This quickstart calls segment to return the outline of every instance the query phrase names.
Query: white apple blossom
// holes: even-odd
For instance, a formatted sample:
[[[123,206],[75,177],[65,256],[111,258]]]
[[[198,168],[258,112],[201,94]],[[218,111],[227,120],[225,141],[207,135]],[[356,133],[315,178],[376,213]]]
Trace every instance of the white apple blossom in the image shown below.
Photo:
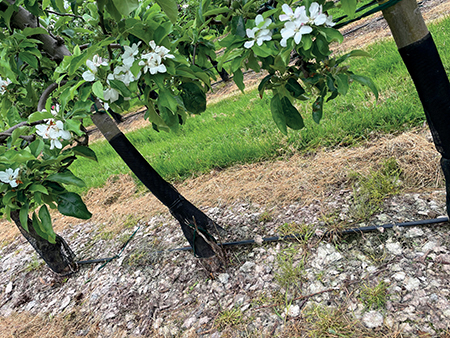
[[[252,40],[245,42],[244,45],[245,48],[249,48],[253,47],[254,43],[256,42],[258,46],[262,45],[264,41],[270,41],[272,38],[272,33],[267,27],[272,23],[271,19],[267,18],[264,20],[263,16],[259,14],[256,16],[255,21],[256,27],[250,29],[246,29],[246,33],[248,38],[252,39]]]
[[[55,105],[51,107],[51,114],[56,117],[58,115],[60,108],[59,104],[55,104]]]
[[[165,73],[167,70],[165,66],[162,62],[161,56],[154,52],[151,52],[141,55],[142,60],[139,63],[140,66],[144,66],[143,71],[145,73],[149,72],[153,75],[157,73]]]
[[[301,21],[299,20],[295,20],[297,21],[292,21],[286,22],[286,23],[283,29],[281,29],[280,34],[281,32],[282,39],[280,43],[282,47],[286,47],[287,45],[287,40],[293,36],[295,44],[299,44],[302,38],[302,36],[308,34],[312,32],[312,28],[310,26],[306,25]]]
[[[131,68],[135,60],[135,57],[138,53],[139,52],[138,47],[140,46],[141,42],[140,40],[138,43],[139,44],[133,43],[131,47],[127,46],[124,46],[125,51],[122,55],[122,61],[125,66],[129,68]]]
[[[308,15],[307,17],[305,6],[301,6],[296,8],[294,12],[290,6],[286,4],[283,4],[282,9],[285,14],[281,14],[279,17],[280,21],[294,21],[299,20],[305,23],[309,21]]]
[[[103,94],[105,101],[114,102],[118,100],[119,98],[119,93],[116,89],[112,88],[107,88],[107,89],[103,91]]]
[[[332,19],[332,15],[328,15],[330,16],[327,16],[327,21],[326,19],[325,25],[329,27],[333,27],[335,24]]]
[[[0,179],[3,183],[10,184],[11,187],[14,188],[18,186],[18,184],[23,183],[18,178],[20,169],[18,168],[14,170],[11,168],[9,168],[4,171],[0,171]]]
[[[85,81],[91,82],[95,81],[95,77],[98,70],[98,67],[103,66],[107,66],[108,64],[107,60],[102,59],[99,55],[94,55],[92,60],[87,60],[86,63],[88,70],[83,73],[82,76]]]
[[[49,133],[50,139],[51,144],[50,149],[56,148],[60,149],[62,148],[61,139],[66,140],[70,140],[71,138],[71,134],[68,130],[64,130],[64,126],[62,121],[56,121]]]
[[[50,139],[50,149],[56,148],[61,149],[62,147],[61,140],[71,140],[71,134],[68,130],[64,130],[64,126],[62,121],[56,121],[52,119],[49,119],[46,125],[36,125],[36,133],[44,139]]]
[[[155,42],[152,39],[149,44],[152,49],[153,49],[155,53],[159,55],[162,59],[166,59],[170,58],[171,59],[175,58],[175,56],[171,54],[169,54],[170,50],[163,46],[157,46]]]
[[[0,76],[0,95],[3,95],[6,91],[7,86],[12,83],[10,79],[6,78],[6,80],[3,80]]]
[[[138,73],[137,76],[134,76],[130,69],[126,66],[125,65],[123,66],[119,66],[114,69],[114,78],[122,82],[128,87],[130,83],[135,81],[139,79],[141,75],[141,72]]]
[[[327,15],[323,13],[322,12],[322,5],[320,5],[316,2],[312,2],[309,8],[310,16],[310,24],[315,24],[313,25],[319,26],[325,24],[327,20]]]

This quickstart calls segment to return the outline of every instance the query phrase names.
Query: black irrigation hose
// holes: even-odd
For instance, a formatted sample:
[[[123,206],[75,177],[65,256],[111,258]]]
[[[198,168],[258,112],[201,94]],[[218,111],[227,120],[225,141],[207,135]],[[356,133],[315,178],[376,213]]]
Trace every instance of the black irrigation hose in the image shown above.
[[[394,223],[377,226],[372,226],[353,228],[340,231],[326,231],[319,237],[326,237],[332,235],[342,236],[352,234],[358,234],[365,233],[382,229],[390,229],[394,227],[409,227],[442,223],[449,222],[449,217],[441,217],[439,218],[431,219],[399,223]],[[113,257],[81,261],[77,262],[78,265],[89,264],[104,263],[99,269],[103,268],[105,264],[119,257],[136,232],[136,230],[126,243],[123,245],[119,254]],[[280,241],[304,239],[304,235],[294,234],[293,235],[268,237],[262,238],[262,243],[276,242]],[[256,241],[252,239],[230,242],[218,244],[223,247],[227,247],[256,244]],[[192,247],[189,246],[160,251],[157,252],[159,253],[181,251],[192,251]]]
[[[327,231],[320,237],[325,237],[331,235],[336,235],[341,236],[356,233],[364,233],[381,229],[389,229],[395,227],[409,227],[421,225],[425,225],[448,222],[449,221],[449,217],[441,217],[439,218],[426,220],[406,222],[402,223],[392,224],[387,224],[379,226],[371,226],[355,228],[348,229],[340,231]],[[262,238],[263,243],[273,242],[286,240],[301,239],[305,236],[297,234],[292,235],[282,236],[277,236]],[[218,244],[223,247],[236,246],[243,245],[256,244],[256,240],[250,239],[248,240],[230,242]],[[192,249],[189,247],[181,247],[183,248],[178,248],[167,250],[167,252],[180,251],[188,251]]]

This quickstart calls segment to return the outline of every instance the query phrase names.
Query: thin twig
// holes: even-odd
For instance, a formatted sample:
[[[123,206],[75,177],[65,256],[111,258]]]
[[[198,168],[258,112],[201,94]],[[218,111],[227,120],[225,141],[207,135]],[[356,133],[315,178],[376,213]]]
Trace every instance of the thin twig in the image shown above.
[[[54,14],[60,16],[65,16],[72,17],[80,19],[84,21],[83,17],[78,15],[67,13],[61,13],[49,10],[46,10],[48,14],[49,13]]]

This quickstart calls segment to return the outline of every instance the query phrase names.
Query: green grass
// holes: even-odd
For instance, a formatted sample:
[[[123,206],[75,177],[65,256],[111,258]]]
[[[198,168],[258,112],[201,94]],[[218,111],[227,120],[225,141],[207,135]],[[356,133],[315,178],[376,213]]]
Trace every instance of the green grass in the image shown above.
[[[201,115],[189,119],[178,134],[161,132],[157,133],[150,126],[127,134],[130,140],[160,174],[167,180],[182,180],[192,176],[208,172],[214,168],[224,168],[240,163],[248,163],[288,156],[297,151],[313,151],[320,147],[353,146],[368,138],[371,133],[398,133],[423,124],[425,117],[416,91],[393,41],[373,44],[367,48],[371,58],[354,58],[351,62],[351,70],[355,73],[372,77],[379,88],[380,98],[377,104],[368,89],[353,83],[347,95],[327,103],[324,110],[324,117],[319,126],[314,123],[311,116],[311,102],[297,107],[305,120],[305,128],[299,131],[290,130],[287,138],[278,131],[271,117],[270,110],[270,96],[266,95],[260,100],[256,90],[249,90],[243,95],[238,95],[208,106],[207,111]],[[106,142],[96,142],[91,148],[97,153],[99,164],[81,158],[72,168],[75,174],[85,180],[87,187],[77,191],[82,193],[93,187],[101,187],[108,177],[114,174],[128,173],[129,169]],[[445,42],[449,39],[450,29],[450,18],[430,27],[444,63],[449,64],[450,47]]]

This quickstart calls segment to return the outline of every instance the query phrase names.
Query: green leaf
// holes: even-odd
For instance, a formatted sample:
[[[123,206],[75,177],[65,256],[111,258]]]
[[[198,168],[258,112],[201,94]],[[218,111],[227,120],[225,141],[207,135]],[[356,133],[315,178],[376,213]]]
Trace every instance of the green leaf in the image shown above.
[[[284,134],[287,135],[287,131],[286,118],[283,112],[283,106],[281,102],[280,95],[276,94],[272,97],[270,107],[271,109],[272,117],[280,131]]]
[[[231,21],[231,31],[232,35],[236,35],[242,38],[246,38],[246,34],[245,23],[243,18],[240,14],[240,16],[233,16],[232,20]]]
[[[27,189],[31,192],[39,192],[44,194],[47,195],[49,194],[48,190],[42,185],[38,183],[34,183]]]
[[[322,117],[323,113],[323,96],[319,96],[315,101],[312,106],[313,110],[312,113],[314,122],[319,123]]]
[[[344,74],[340,73],[342,74],[337,74],[335,77],[338,93],[345,96],[348,91],[349,85],[349,79],[348,75]]]
[[[111,89],[112,88],[113,88],[117,90],[121,93],[123,97],[129,97],[132,95],[130,91],[122,81],[116,80],[110,80]]]
[[[343,9],[344,13],[350,17],[352,17],[355,13],[357,5],[357,0],[341,0],[341,8]]]
[[[48,34],[48,33],[44,28],[40,27],[35,28],[27,27],[23,29],[22,34],[28,37],[29,36],[40,34]]]
[[[76,71],[80,69],[83,64],[85,64],[86,60],[89,58],[90,54],[86,52],[77,56],[73,56],[70,61],[70,63],[68,69],[68,74],[69,76],[73,75]]]
[[[343,62],[349,58],[352,57],[358,56],[362,56],[367,57],[371,55],[362,50],[354,50],[350,52],[346,54],[345,54],[338,59],[337,58],[336,65],[337,65]]]
[[[93,83],[92,87],[92,91],[96,97],[100,98],[100,99],[104,100],[103,93],[103,86],[101,82],[99,81],[97,81]]]
[[[58,209],[61,214],[74,217],[81,219],[87,219],[91,218],[92,214],[88,211],[86,206],[79,195],[75,193],[71,192],[66,192],[55,196],[58,204]]]
[[[46,119],[53,118],[53,116],[50,112],[44,111],[40,111],[42,112],[36,112],[31,114],[28,118],[28,122],[30,123]]]
[[[78,155],[89,159],[98,162],[98,161],[97,157],[94,151],[88,147],[79,145],[78,146],[72,147],[70,150],[76,155]]]
[[[65,126],[65,130],[74,132],[76,134],[81,137],[82,136],[84,135],[84,132],[80,130],[81,126],[81,121],[79,120],[69,119],[67,120],[66,120],[64,124]]]
[[[32,219],[32,224],[35,231],[40,237],[50,242],[52,242],[51,241],[49,237],[44,231],[42,228],[42,224],[35,212],[33,212]],[[55,243],[54,241],[53,243]]]
[[[12,132],[11,141],[11,145],[15,144],[15,143],[20,136],[25,135],[27,134],[28,130],[29,127],[25,127],[20,127],[16,129]]]
[[[26,203],[21,207],[19,214],[19,217],[21,225],[27,232],[29,232],[28,225],[28,219],[29,205],[30,204]]]
[[[43,10],[47,8],[51,3],[51,0],[43,0],[42,4],[42,8]]]
[[[217,15],[229,12],[229,8],[227,7],[222,7],[220,8],[216,8],[208,11],[204,13],[203,14],[204,17],[211,16],[217,16]]]
[[[243,93],[244,93],[245,85],[243,81],[244,79],[243,74],[241,70],[242,69],[238,69],[234,72],[233,77],[233,79],[237,86],[241,91]]]
[[[304,126],[303,118],[302,117],[298,111],[292,104],[288,97],[282,97],[281,101],[283,112],[285,116],[287,126],[294,130],[299,130],[303,128]]]
[[[369,87],[374,94],[376,99],[377,101],[378,99],[378,91],[376,86],[374,82],[369,78],[361,75],[351,74],[350,73],[350,78],[355,81],[359,82],[361,84]]]
[[[115,21],[120,21],[122,17],[122,15],[118,10],[115,5],[115,1],[109,0],[107,1],[106,2],[106,10],[111,16]]]
[[[75,185],[79,187],[83,187],[86,186],[84,182],[84,181],[77,177],[69,170],[65,170],[65,171],[52,174],[47,177],[46,180],[59,183],[66,184],[70,184]]]
[[[172,22],[174,24],[177,20],[178,12],[177,3],[175,0],[156,0],[156,2],[161,8]]]
[[[45,143],[44,142],[42,138],[38,138],[30,144],[29,147],[30,150],[32,155],[37,158],[40,155],[44,148]]]
[[[258,86],[258,89],[260,97],[262,98],[263,96],[264,91],[266,87],[273,75],[271,73],[263,78]]]
[[[256,72],[259,73],[260,71],[260,66],[257,59],[255,57],[253,53],[250,53],[247,60],[247,67],[252,69]]]
[[[338,43],[342,43],[344,38],[343,37],[339,30],[329,27],[320,27],[319,31],[323,34],[328,42],[337,41]]]
[[[161,117],[156,111],[154,107],[153,103],[149,102],[147,105],[147,110],[144,115],[144,119],[147,119],[158,126],[158,128],[163,128],[167,127],[167,126],[164,121]],[[168,131],[168,129],[164,129],[167,131]]]
[[[28,52],[19,52],[19,58],[23,61],[30,65],[32,67],[36,69],[38,69],[38,61],[35,55],[32,54]]]
[[[41,220],[41,229],[48,235],[47,240],[51,243],[56,243],[55,239],[56,235],[53,229],[52,224],[51,216],[50,215],[48,209],[46,205],[43,205],[39,210],[39,217]]]
[[[181,95],[185,108],[190,112],[196,114],[200,114],[206,110],[206,95],[202,89],[194,82],[187,82],[180,85],[179,88],[181,91]]]
[[[118,11],[121,15],[125,17],[129,16],[129,14],[139,6],[138,0],[113,0],[115,6]]]
[[[305,93],[305,91],[301,85],[295,79],[291,77],[292,78],[289,78],[285,86],[285,87],[295,99],[299,97]]]

